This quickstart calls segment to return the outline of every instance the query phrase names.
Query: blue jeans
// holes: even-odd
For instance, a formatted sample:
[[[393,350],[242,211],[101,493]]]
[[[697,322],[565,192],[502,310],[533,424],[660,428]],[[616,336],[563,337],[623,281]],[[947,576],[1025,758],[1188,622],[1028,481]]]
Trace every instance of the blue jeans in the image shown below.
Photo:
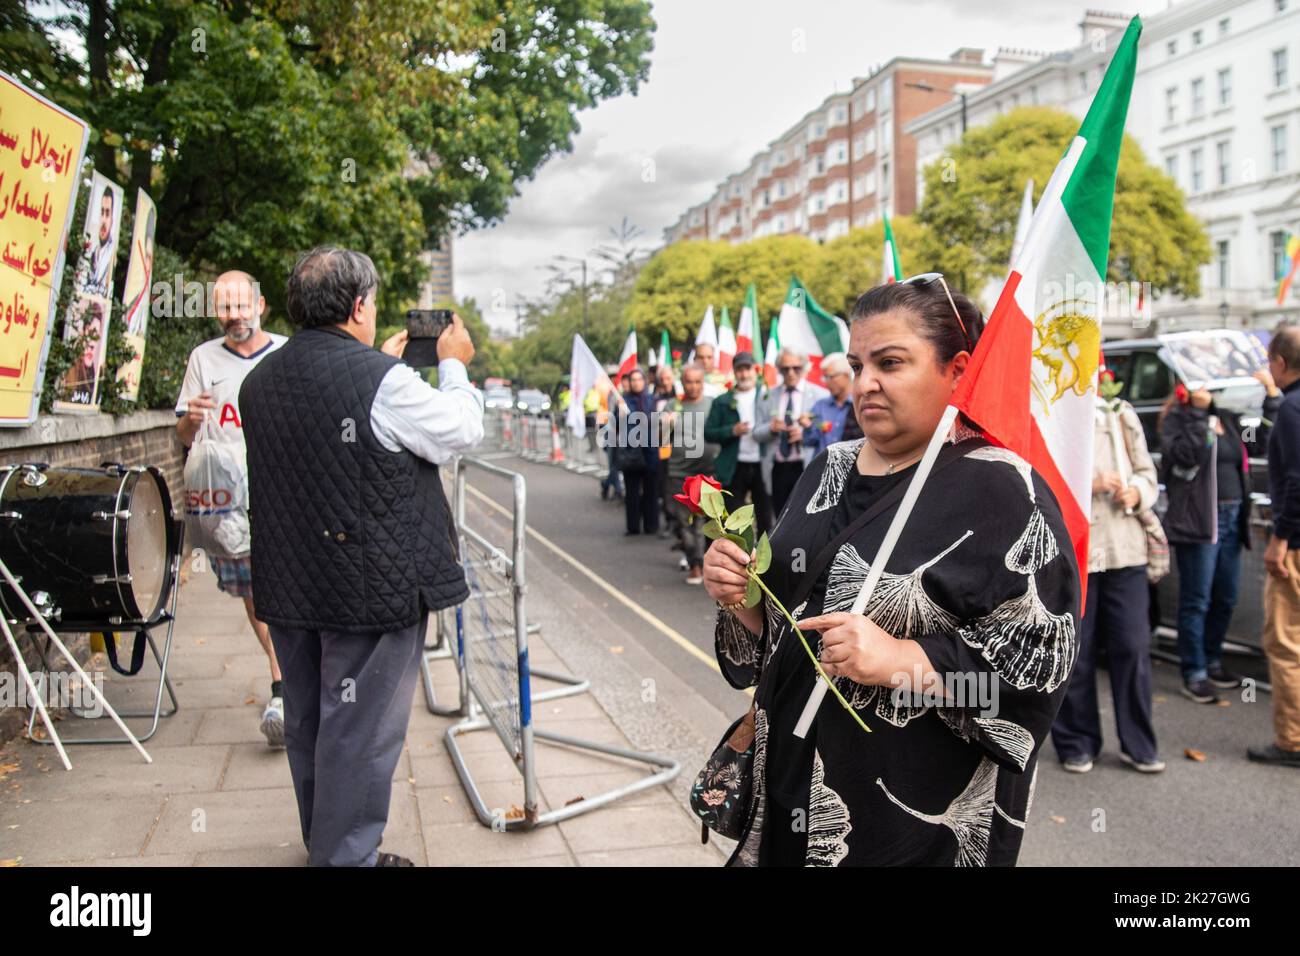
[[[1220,665],[1223,645],[1238,595],[1241,543],[1238,530],[1239,502],[1218,504],[1218,542],[1213,544],[1174,544],[1179,574],[1178,633],[1177,643],[1183,680],[1188,683],[1206,679],[1210,668]]]
[[[602,491],[607,488],[613,490],[616,494],[623,495],[624,489],[621,471],[614,466],[614,454],[615,450],[613,446],[605,448],[608,468],[607,474],[601,481]]]

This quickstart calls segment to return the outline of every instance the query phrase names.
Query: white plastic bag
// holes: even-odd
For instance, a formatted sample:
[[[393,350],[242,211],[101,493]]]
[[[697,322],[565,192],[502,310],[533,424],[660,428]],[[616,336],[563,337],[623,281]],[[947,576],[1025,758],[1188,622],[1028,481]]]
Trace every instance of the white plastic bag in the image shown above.
[[[186,497],[185,513],[187,546],[202,548],[210,554],[221,557],[242,557],[249,553],[251,546],[248,517],[246,457],[244,443],[223,441],[214,434],[210,416],[206,416],[191,448],[184,470]]]

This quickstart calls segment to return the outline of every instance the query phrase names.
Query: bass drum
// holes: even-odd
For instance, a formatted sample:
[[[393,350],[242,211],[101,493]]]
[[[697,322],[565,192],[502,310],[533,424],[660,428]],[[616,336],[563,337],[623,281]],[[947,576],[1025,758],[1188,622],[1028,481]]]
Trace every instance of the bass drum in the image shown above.
[[[156,621],[170,596],[179,542],[166,482],[157,468],[128,468],[111,463],[99,469],[61,468],[27,464],[0,468],[0,557],[46,618],[66,623],[109,624]],[[29,620],[32,616],[16,593],[0,577],[0,605],[10,620]]]

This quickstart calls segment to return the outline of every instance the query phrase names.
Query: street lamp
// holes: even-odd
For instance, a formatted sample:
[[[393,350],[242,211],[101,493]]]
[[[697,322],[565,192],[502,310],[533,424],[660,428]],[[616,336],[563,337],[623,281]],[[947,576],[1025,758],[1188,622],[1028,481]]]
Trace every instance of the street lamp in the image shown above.
[[[1230,306],[1225,296],[1219,307],[1219,312],[1221,320],[1221,326],[1226,329],[1230,311]]]
[[[582,300],[583,304],[582,327],[582,332],[584,339],[587,337],[588,309],[587,263],[586,259],[562,255],[556,255],[552,257],[557,260],[572,262],[581,265],[582,273]]]
[[[928,83],[923,82],[906,82],[904,86],[928,92],[945,93],[958,96],[960,100],[961,118],[961,130],[963,137],[967,130],[967,94],[952,88],[938,88]]]

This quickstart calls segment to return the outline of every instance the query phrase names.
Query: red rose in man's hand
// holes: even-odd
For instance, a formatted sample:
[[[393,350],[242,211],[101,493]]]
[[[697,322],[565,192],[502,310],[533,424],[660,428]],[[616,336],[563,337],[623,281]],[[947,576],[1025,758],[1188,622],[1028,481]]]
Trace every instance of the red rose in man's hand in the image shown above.
[[[721,490],[721,484],[712,478],[704,475],[692,475],[684,480],[682,493],[674,494],[674,499],[690,510],[693,515],[703,515],[700,505],[700,496],[703,484],[706,483],[716,489]]]

